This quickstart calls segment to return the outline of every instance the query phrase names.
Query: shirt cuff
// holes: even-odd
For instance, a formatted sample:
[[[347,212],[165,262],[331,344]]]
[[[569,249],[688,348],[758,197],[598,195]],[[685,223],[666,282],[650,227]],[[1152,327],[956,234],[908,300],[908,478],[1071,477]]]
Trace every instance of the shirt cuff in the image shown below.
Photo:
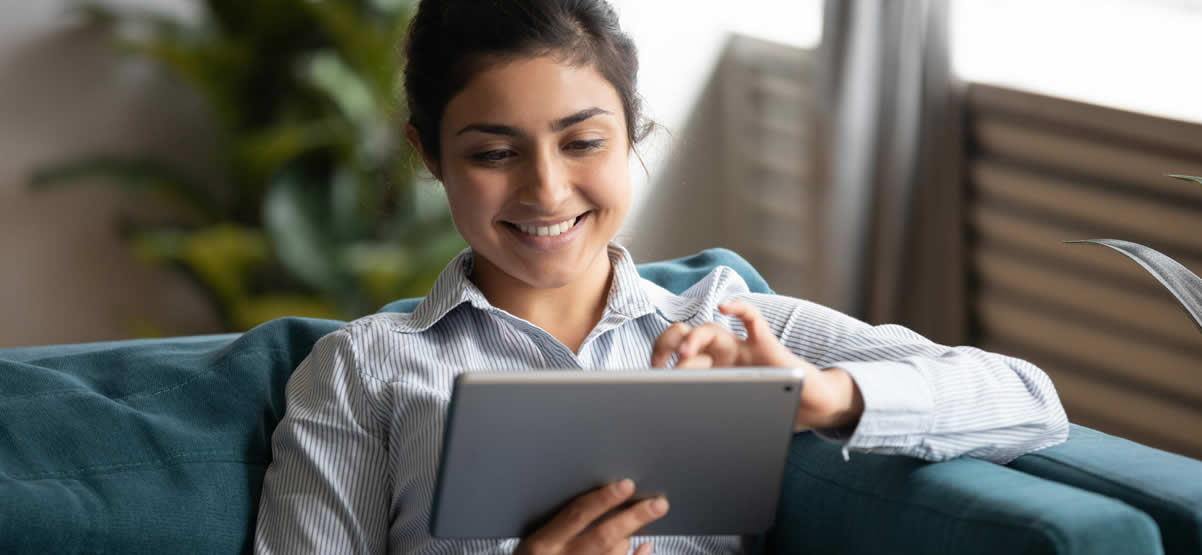
[[[825,439],[843,444],[845,449],[864,450],[913,445],[931,430],[934,419],[934,399],[925,377],[911,365],[905,362],[886,361],[882,362],[850,362],[829,364],[830,368],[841,368],[847,371],[859,389],[864,403],[864,410],[855,428],[815,430],[816,434]]]

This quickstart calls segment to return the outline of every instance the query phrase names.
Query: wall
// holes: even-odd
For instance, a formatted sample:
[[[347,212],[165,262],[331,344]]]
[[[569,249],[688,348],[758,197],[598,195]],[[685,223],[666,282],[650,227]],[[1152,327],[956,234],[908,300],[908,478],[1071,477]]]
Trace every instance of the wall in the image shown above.
[[[619,236],[639,261],[687,255],[704,248],[725,245],[725,230],[713,223],[723,220],[720,203],[722,138],[717,136],[722,117],[714,73],[731,33],[741,33],[809,48],[819,43],[821,30],[821,0],[748,0],[739,3],[740,10],[731,10],[731,3],[713,0],[677,1],[613,0],[625,27],[640,49],[639,87],[650,116],[664,128],[639,149],[648,172],[636,161],[632,166],[634,199],[625,229]]]
[[[119,62],[98,32],[82,28],[63,15],[67,1],[0,3],[0,142],[0,275],[0,346],[103,340],[125,337],[137,329],[156,327],[173,334],[203,333],[216,329],[215,314],[190,285],[173,271],[151,269],[132,260],[115,235],[116,216],[123,211],[149,211],[153,206],[131,206],[107,188],[99,186],[31,193],[27,184],[30,172],[47,163],[93,152],[161,152],[169,156],[195,152],[209,134],[179,91],[154,80],[144,65]]]

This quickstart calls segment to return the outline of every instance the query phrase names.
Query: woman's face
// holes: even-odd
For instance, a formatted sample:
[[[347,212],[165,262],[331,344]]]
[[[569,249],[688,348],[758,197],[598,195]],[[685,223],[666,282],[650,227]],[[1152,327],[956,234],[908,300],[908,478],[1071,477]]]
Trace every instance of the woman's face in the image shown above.
[[[446,107],[440,131],[442,153],[435,170],[445,187],[455,225],[477,256],[495,268],[480,268],[483,277],[496,270],[531,287],[552,288],[567,285],[588,271],[609,271],[605,248],[623,221],[629,202],[628,156],[629,150],[623,106],[616,90],[590,65],[575,67],[548,55],[497,63],[476,75]]]

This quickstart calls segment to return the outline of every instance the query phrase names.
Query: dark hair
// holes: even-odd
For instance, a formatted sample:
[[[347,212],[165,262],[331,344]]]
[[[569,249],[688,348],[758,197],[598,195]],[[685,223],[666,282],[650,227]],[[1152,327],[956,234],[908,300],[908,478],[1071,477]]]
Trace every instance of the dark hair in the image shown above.
[[[621,30],[616,13],[606,0],[422,0],[410,25],[405,46],[406,63],[404,79],[411,124],[415,127],[425,154],[436,160],[440,157],[439,129],[446,106],[474,75],[494,63],[517,57],[555,55],[574,65],[593,64],[618,93],[623,105],[629,143],[632,147],[646,136],[653,124],[643,122],[640,99],[636,92],[637,50],[632,40]]]

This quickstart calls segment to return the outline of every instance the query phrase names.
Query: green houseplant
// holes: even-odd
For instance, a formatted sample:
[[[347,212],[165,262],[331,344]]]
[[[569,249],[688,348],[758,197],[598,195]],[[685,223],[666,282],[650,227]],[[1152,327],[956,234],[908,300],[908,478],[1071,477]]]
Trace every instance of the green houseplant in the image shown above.
[[[1150,273],[1162,284],[1166,287],[1197,326],[1202,330],[1202,279],[1171,258],[1157,251],[1139,244],[1115,239],[1089,239],[1077,241],[1068,241],[1068,243],[1087,243],[1105,246],[1115,250],[1129,257]],[[1202,184],[1202,177],[1182,175],[1170,175],[1170,177]]]
[[[100,153],[42,168],[31,177],[31,186],[38,190],[101,180],[136,195],[152,195],[168,202],[180,216],[169,224],[123,216],[117,228],[139,259],[176,268],[190,276],[211,296],[228,330],[242,330],[283,315],[349,318],[370,312],[392,299],[423,295],[446,262],[464,245],[452,225],[444,203],[423,200],[415,160],[403,137],[399,43],[416,3],[411,0],[197,0],[200,16],[186,20],[144,10],[123,9],[97,1],[77,4],[90,23],[105,27],[123,51],[148,60],[200,94],[216,124],[220,183],[203,183],[161,158]]]

